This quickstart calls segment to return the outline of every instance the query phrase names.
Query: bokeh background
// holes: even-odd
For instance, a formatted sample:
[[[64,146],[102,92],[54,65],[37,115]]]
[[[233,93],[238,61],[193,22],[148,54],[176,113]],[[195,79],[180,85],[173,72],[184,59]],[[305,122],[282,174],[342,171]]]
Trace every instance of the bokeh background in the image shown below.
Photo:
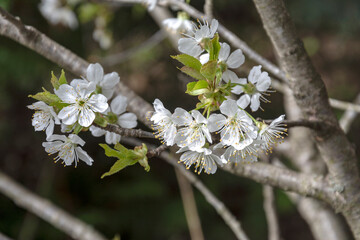
[[[92,225],[109,238],[119,233],[122,239],[190,239],[178,185],[173,167],[158,159],[150,159],[151,172],[147,173],[139,166],[130,167],[113,176],[101,180],[100,176],[112,166],[113,159],[106,158],[98,143],[104,142],[103,138],[94,138],[84,132],[82,136],[87,142],[84,149],[96,160],[91,168],[81,162],[77,168],[54,164],[41,145],[45,138],[44,132],[34,132],[31,122],[32,111],[25,107],[34,101],[27,96],[40,91],[42,86],[50,90],[50,72],[60,73],[61,68],[30,50],[0,35],[0,169],[29,189],[50,200],[73,215]],[[356,0],[339,1],[335,0],[287,0],[286,3],[308,52],[326,84],[330,97],[352,102],[360,88],[360,30],[360,2]],[[107,50],[101,49],[92,36],[94,21],[81,17],[83,21],[75,31],[60,25],[50,25],[38,11],[39,0],[0,0],[0,6],[16,16],[20,16],[23,22],[36,28],[90,62],[101,62],[107,57],[139,46],[160,29],[143,6],[101,7],[109,16],[108,29],[111,33],[114,44]],[[191,110],[197,99],[184,94],[186,79],[175,67],[179,65],[168,56],[176,53],[169,41],[165,39],[152,47],[143,49],[117,63],[106,66],[106,71],[117,71],[124,82],[150,103],[156,98],[160,98],[171,111],[178,106]],[[205,174],[198,176],[229,208],[242,223],[243,227],[251,239],[259,240],[266,239],[267,229],[263,208],[262,185],[220,171],[211,176]],[[251,0],[215,0],[215,17],[244,40],[254,49],[272,61],[276,61],[273,51],[254,6]],[[70,238],[52,226],[15,205],[12,201],[0,194],[0,232],[18,240],[45,239],[61,240]],[[281,232],[284,239],[302,240],[313,239],[308,226],[300,216],[296,208],[281,191],[276,190],[276,203],[279,213]],[[198,191],[194,191],[205,239],[236,239],[231,231]],[[266,111],[259,113],[259,117],[270,119],[284,113],[281,93],[274,93],[271,97],[272,104],[265,105]],[[348,136],[355,144],[359,144],[360,119],[356,119]],[[192,5],[202,10],[203,1],[191,1]],[[86,13],[76,4],[74,9],[78,16]],[[243,69],[249,69],[255,64],[248,59]],[[68,79],[76,77],[67,72]],[[340,118],[342,112],[335,110]],[[239,75],[244,74],[240,68]]]

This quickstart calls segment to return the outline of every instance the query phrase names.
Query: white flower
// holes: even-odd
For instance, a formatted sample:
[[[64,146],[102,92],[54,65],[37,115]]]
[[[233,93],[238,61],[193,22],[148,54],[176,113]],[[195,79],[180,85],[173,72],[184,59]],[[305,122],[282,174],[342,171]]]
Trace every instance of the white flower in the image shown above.
[[[39,9],[41,13],[51,24],[55,25],[60,23],[71,28],[72,29],[74,29],[78,27],[78,21],[77,21],[75,13],[69,8],[64,6],[61,6],[61,1],[57,0],[42,0],[40,4],[39,5]]]
[[[260,106],[260,100],[265,102],[269,102],[264,96],[269,88],[271,84],[271,80],[267,72],[261,72],[261,65],[252,68],[250,72],[248,77],[248,81],[245,79],[238,79],[231,82],[240,84],[240,86],[235,86],[232,91],[233,93],[238,94],[245,93],[238,99],[237,103],[240,107],[244,109],[251,103],[250,107],[252,111],[257,111]]]
[[[225,152],[221,157],[222,161],[230,162],[235,163],[249,163],[256,162],[257,160],[257,153],[258,149],[254,143],[256,140],[249,139],[248,143],[251,142],[250,144],[241,148],[237,148],[233,146],[228,147],[225,151]]]
[[[244,146],[244,140],[249,138],[250,139],[256,139],[257,135],[257,130],[253,123],[251,119],[243,110],[239,109],[237,105],[235,100],[226,100],[221,104],[220,109],[221,113],[226,114],[227,118],[221,114],[213,114],[209,117],[208,122],[208,127],[211,132],[220,131],[221,135],[221,141],[224,145],[228,145],[240,148]]]
[[[283,123],[285,115],[281,115],[281,116],[272,121],[270,125],[268,125],[264,123],[259,123],[260,127],[259,138],[260,139],[265,142],[260,146],[264,149],[264,150],[272,152],[272,145],[275,145],[285,137],[281,135],[286,134],[287,130],[286,125]]]
[[[125,113],[127,105],[127,98],[123,96],[119,95],[113,99],[110,105],[110,108],[105,112],[109,114],[109,116],[110,120],[119,125],[123,128],[132,128],[136,127],[137,123],[137,118],[135,114],[131,113]],[[121,138],[121,135],[117,134],[116,133],[107,131],[98,127],[92,126],[91,125],[90,130],[93,136],[98,137],[105,135],[105,139],[106,143],[111,144],[115,144],[119,142]],[[112,112],[113,114],[109,113]]]
[[[93,94],[96,87],[94,83],[86,83],[88,84],[79,83],[76,81],[72,81],[71,86],[67,84],[62,84],[59,88],[54,90],[56,95],[65,103],[70,105],[65,107],[59,112],[58,116],[62,121],[65,125],[71,125],[78,121],[79,124],[84,127],[89,127],[95,119],[95,112],[104,112],[108,107],[107,100],[105,96],[101,94]]]
[[[177,131],[175,123],[173,121],[173,116],[170,111],[166,109],[163,105],[163,104],[159,99],[155,99],[154,103],[153,103],[155,111],[152,116],[150,120],[154,122],[153,129],[155,132],[155,137],[161,139],[166,145],[171,146],[174,144],[174,141]]]
[[[185,152],[181,155],[179,162],[183,162],[188,170],[194,163],[195,167],[195,171],[199,174],[204,170],[204,172],[208,174],[212,174],[216,172],[218,163],[222,167],[223,163],[221,159],[216,155],[211,152],[213,151],[208,148],[197,148],[192,151],[185,147],[186,148],[181,148],[177,153]]]
[[[207,124],[207,120],[198,110],[193,110],[190,115],[188,112],[180,108],[176,108],[173,116],[173,120],[177,126],[185,126],[179,129],[177,134],[175,138],[175,143],[180,147],[187,147],[191,150],[202,148],[205,143],[207,139],[211,144],[212,142],[211,136]]]
[[[74,134],[70,134],[68,138],[64,135],[59,135],[55,134],[47,138],[48,142],[43,142],[42,146],[44,147],[46,152],[50,154],[53,154],[58,152],[58,156],[54,158],[55,162],[62,159],[65,166],[70,166],[75,160],[75,168],[79,160],[79,159],[83,161],[89,165],[92,165],[93,159],[80,147],[77,145],[83,146],[85,143],[80,137]]]
[[[35,111],[34,115],[33,113],[32,125],[35,129],[35,131],[44,131],[46,128],[46,134],[47,138],[51,136],[53,133],[55,123],[56,124],[60,124],[60,121],[55,112],[52,106],[49,106],[45,103],[41,101],[37,101],[39,102],[36,102],[31,105],[27,106],[30,109],[36,110]]]
[[[180,38],[178,44],[179,44],[178,48],[180,52],[190,55],[194,57],[198,57],[204,50],[202,45],[204,44],[204,41],[208,40],[214,37],[215,32],[216,33],[218,26],[218,21],[214,19],[213,19],[210,26],[209,26],[208,22],[204,21],[202,25],[201,22],[199,27],[195,26],[195,29],[192,31],[194,36],[187,35],[186,34],[187,38]]]
[[[178,14],[177,18],[170,18],[166,19],[162,22],[165,27],[171,32],[176,33],[184,33],[191,32],[193,29],[194,23],[188,19],[188,15],[184,12],[178,12]]]
[[[104,75],[104,71],[101,65],[97,63],[95,64],[90,64],[87,69],[86,76],[86,80],[85,79],[73,79],[78,83],[86,83],[86,81],[92,82],[96,84],[96,86],[100,87],[101,89],[101,94],[103,94],[107,99],[111,98],[115,90],[116,86],[120,81],[120,77],[119,77],[118,73],[114,72],[107,74]]]
[[[245,61],[245,57],[240,49],[235,50],[235,51],[230,54],[230,46],[226,43],[220,43],[221,48],[220,49],[218,58],[218,62],[220,66],[223,70],[224,71],[222,77],[225,82],[233,81],[233,80],[237,79],[237,77],[235,73],[228,68],[233,69],[239,68],[244,62]],[[203,65],[204,64],[209,61],[209,54],[207,53],[200,56],[200,61]]]
[[[155,7],[157,4],[158,0],[146,0],[146,4],[148,9],[148,11],[153,11]]]

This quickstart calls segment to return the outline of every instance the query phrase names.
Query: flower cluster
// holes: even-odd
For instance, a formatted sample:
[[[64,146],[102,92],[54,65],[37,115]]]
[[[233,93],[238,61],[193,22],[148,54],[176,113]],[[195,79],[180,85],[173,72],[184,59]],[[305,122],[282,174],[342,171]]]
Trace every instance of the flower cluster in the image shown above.
[[[97,126],[105,126],[109,123],[113,124],[117,124],[124,128],[134,128],[137,124],[136,116],[132,113],[125,113],[127,105],[127,99],[120,95],[113,99],[109,106],[108,102],[111,98],[114,92],[115,86],[119,83],[120,79],[116,72],[104,75],[103,68],[98,64],[90,64],[86,73],[86,77],[79,79],[73,79],[69,85],[66,81],[64,71],[58,80],[53,74],[51,81],[54,87],[54,95],[46,90],[31,97],[40,101],[28,106],[28,108],[35,110],[32,121],[35,131],[46,131],[46,138],[47,142],[42,143],[47,153],[52,154],[59,153],[55,158],[55,162],[61,159],[65,166],[68,166],[75,162],[75,167],[80,159],[89,165],[92,165],[93,161],[89,155],[81,148],[86,143],[77,135],[82,131],[90,130],[95,137],[105,135],[105,139],[108,144],[114,144],[118,143],[120,139],[120,135],[108,132]],[[55,125],[61,125],[61,133],[72,133],[67,136],[63,135],[54,134],[54,129]]]
[[[179,40],[179,50],[182,54],[172,57],[186,66],[179,69],[196,80],[187,85],[187,93],[194,96],[198,96],[199,102],[194,110],[189,112],[181,108],[176,108],[173,113],[166,109],[161,101],[157,98],[153,103],[155,111],[150,120],[154,123],[153,128],[156,137],[169,146],[177,145],[180,149],[177,153],[182,153],[180,160],[189,168],[192,164],[199,174],[203,171],[209,174],[215,173],[218,165],[222,166],[230,162],[235,163],[249,163],[257,161],[259,152],[271,152],[273,146],[282,141],[286,128],[283,115],[276,119],[269,125],[256,120],[245,108],[249,107],[254,112],[261,108],[260,101],[267,103],[270,101],[265,97],[269,96],[271,80],[267,72],[261,71],[261,66],[256,66],[252,68],[247,78],[239,78],[234,71],[245,62],[245,58],[240,48],[232,52],[228,43],[220,43],[217,32],[218,20],[212,20],[211,24],[204,21],[198,27],[194,27],[191,33],[184,34],[185,37]],[[237,100],[233,100],[234,95],[240,95]],[[199,109],[204,109],[203,113],[199,113]],[[220,134],[220,138],[215,135]]]

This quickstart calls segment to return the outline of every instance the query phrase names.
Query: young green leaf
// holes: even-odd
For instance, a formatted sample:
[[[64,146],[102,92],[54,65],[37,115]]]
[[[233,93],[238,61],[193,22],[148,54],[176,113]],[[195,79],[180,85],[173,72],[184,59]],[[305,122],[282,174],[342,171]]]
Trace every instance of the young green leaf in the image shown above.
[[[183,67],[179,69],[186,74],[198,80],[206,80],[206,79],[200,72],[200,71],[194,69],[186,66],[183,66]]]
[[[177,60],[186,66],[196,70],[199,71],[202,65],[199,60],[189,55],[185,54],[179,54],[181,55],[171,56],[172,58]]]
[[[44,89],[43,90],[45,91],[41,92],[40,92],[34,95],[29,95],[27,96],[37,100],[45,102],[45,103],[50,105],[56,102],[61,102],[60,98],[56,95],[51,93],[48,91]]]
[[[210,46],[209,60],[217,60],[218,58],[219,52],[221,47],[219,41],[219,36],[217,32],[214,37],[211,41]]]
[[[196,82],[191,82],[187,84],[187,89],[186,93],[189,93],[187,94],[195,96],[198,95],[203,94],[207,92],[209,92],[208,86],[208,82],[205,80],[201,80]]]
[[[138,160],[134,159],[126,158],[128,159],[121,159],[117,160],[114,164],[110,169],[110,170],[102,175],[101,178],[112,175],[118,172],[128,166],[134,165]]]
[[[55,89],[57,89],[63,84],[67,84],[67,80],[66,79],[64,70],[62,68],[61,74],[59,80],[54,74],[52,70],[51,73],[51,83]]]
[[[200,73],[204,76],[209,80],[213,81],[214,80],[217,68],[217,61],[213,60],[209,61],[201,67]]]

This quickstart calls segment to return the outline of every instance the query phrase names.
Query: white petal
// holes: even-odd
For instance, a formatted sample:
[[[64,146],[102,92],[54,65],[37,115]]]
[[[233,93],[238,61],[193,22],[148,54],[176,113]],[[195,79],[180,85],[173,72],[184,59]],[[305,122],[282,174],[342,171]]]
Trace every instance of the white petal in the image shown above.
[[[96,84],[93,82],[89,82],[86,84],[77,84],[74,88],[77,93],[79,97],[80,98],[85,99],[89,97],[96,89]]]
[[[62,135],[54,134],[50,136],[47,140],[48,141],[52,141],[59,140],[65,142],[67,139],[68,138],[64,135]]]
[[[70,85],[74,88],[75,88],[80,85],[88,85],[89,82],[87,80],[83,79],[73,79],[70,83]]]
[[[251,70],[248,77],[249,82],[253,83],[254,85],[257,82],[259,77],[260,77],[261,73],[261,65],[257,66],[254,66]]]
[[[228,58],[230,53],[230,46],[226,43],[220,43],[221,48],[220,49],[218,58],[219,62],[223,61],[223,63],[224,61],[225,63]]]
[[[119,95],[113,99],[110,105],[111,109],[112,112],[118,115],[119,115],[125,112],[126,111],[127,103],[127,98],[121,95]]]
[[[137,118],[135,114],[133,113],[125,113],[120,116],[119,116],[118,120],[118,124],[123,128],[132,128],[136,127],[137,123]]]
[[[226,118],[224,115],[220,114],[211,114],[208,120],[208,124],[207,125],[210,132],[215,132],[219,130],[224,126]]]
[[[199,59],[201,64],[203,65],[209,61],[209,54],[208,53],[200,55],[200,58]]]
[[[284,121],[285,115],[282,115],[280,116],[271,122],[270,126],[273,126],[283,121]]]
[[[233,88],[231,92],[235,94],[240,94],[244,91],[242,86],[238,85],[237,85],[234,87]],[[239,78],[234,81],[230,81],[233,83],[235,83],[245,85],[247,83],[247,79],[245,78]]]
[[[85,127],[89,127],[93,122],[95,118],[95,114],[91,109],[87,108],[83,108],[80,112],[78,122],[81,126]]]
[[[225,70],[227,71],[223,72],[222,78],[227,84],[230,80],[232,82],[237,80],[238,78],[236,74],[233,71],[229,70]]]
[[[207,122],[206,118],[197,110],[193,110],[191,113],[191,114],[194,118],[197,123],[201,123],[206,124]]]
[[[178,42],[178,48],[180,52],[190,55],[194,57],[198,57],[203,51],[203,50],[194,39],[190,38],[180,38]]]
[[[102,113],[107,110],[108,106],[107,99],[104,95],[100,94],[96,94],[92,95],[90,99],[89,99],[87,103],[91,109],[95,112],[99,112]]]
[[[209,131],[209,130],[206,125],[205,125],[201,127],[202,131],[204,134],[204,135],[209,142],[210,143],[212,143],[212,140],[211,135]]]
[[[46,135],[48,139],[53,133],[54,129],[54,121],[52,120],[50,120],[50,122],[46,130]]]
[[[251,99],[251,103],[250,107],[253,112],[258,110],[260,105],[260,99],[259,101],[260,95],[261,94],[257,93],[253,95],[252,95]]]
[[[102,66],[100,64],[96,63],[97,64],[91,64],[88,66],[86,76],[87,74],[87,79],[88,81],[96,83],[98,86],[100,82],[101,81],[103,80],[104,72]]]
[[[107,131],[103,129],[93,126],[90,126],[89,130],[90,130],[93,136],[98,137],[105,135]]]
[[[180,126],[189,125],[193,120],[192,116],[185,110],[181,108],[176,108],[173,115],[172,116],[173,121],[176,125]]]
[[[93,162],[93,159],[80,147],[76,147],[75,150],[80,160],[84,161],[86,164],[91,166]]]
[[[244,63],[245,59],[245,58],[241,50],[239,49],[237,49],[231,54],[226,62],[228,67],[231,68],[237,68],[241,66]]]
[[[27,106],[29,109],[42,110],[48,109],[49,107],[46,103],[42,101],[37,101],[39,102],[36,102],[32,104]]]
[[[85,141],[78,136],[79,135],[74,134],[70,134],[68,138],[73,142],[73,143],[78,144],[82,146],[85,144]]]
[[[225,114],[225,115],[230,117],[235,115],[237,112],[239,108],[238,107],[235,100],[234,100],[228,99],[230,100],[226,100],[220,105],[220,109],[221,113]]]
[[[250,101],[250,96],[247,94],[242,95],[237,101],[237,105],[241,108],[244,109],[249,105]]]
[[[113,95],[115,91],[115,88],[108,89],[104,88],[102,88],[101,94],[102,94],[108,99],[110,99]]]
[[[171,146],[174,145],[175,138],[177,133],[177,130],[175,125],[171,125],[169,129],[166,132],[164,136],[164,140],[165,140],[167,146]]]
[[[267,90],[270,86],[271,85],[271,81],[270,77],[269,77],[267,72],[262,72],[260,76],[256,85],[256,89],[261,92],[263,92]]]
[[[217,20],[215,19],[214,18],[211,22],[210,31],[211,36],[212,34],[211,39],[213,36],[216,32],[219,24]]]
[[[67,84],[61,84],[58,90],[54,89],[55,94],[64,102],[67,103],[75,103],[78,96],[78,95],[74,88]]]
[[[118,143],[120,141],[121,137],[120,135],[112,132],[108,132],[108,130],[105,135],[105,140],[107,144],[114,144],[114,145]]]
[[[103,79],[104,80],[100,82],[100,86],[103,88],[107,89],[111,89],[115,87],[120,81],[120,78],[118,74],[119,73],[113,72],[112,73],[106,74]]]
[[[77,107],[73,105],[69,105],[71,106],[64,107],[59,113],[58,116],[62,121],[63,123],[67,125],[71,125],[73,124],[77,121],[79,113],[79,111]]]

